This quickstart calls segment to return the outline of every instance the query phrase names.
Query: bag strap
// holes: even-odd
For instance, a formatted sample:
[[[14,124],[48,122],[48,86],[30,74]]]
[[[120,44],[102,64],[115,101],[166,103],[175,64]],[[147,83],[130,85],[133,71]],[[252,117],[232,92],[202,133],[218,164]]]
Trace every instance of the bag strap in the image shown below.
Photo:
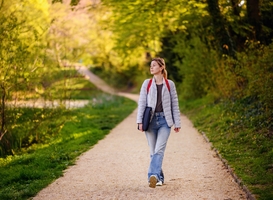
[[[152,79],[150,79],[147,87],[147,95],[149,92],[149,90],[152,83]],[[170,87],[169,83],[167,79],[165,79],[166,84],[169,91],[170,93]]]
[[[149,92],[149,90],[152,83],[152,79],[150,79],[147,87],[147,95]]]
[[[169,83],[167,79],[165,79],[166,84],[169,91],[170,93],[170,87]]]

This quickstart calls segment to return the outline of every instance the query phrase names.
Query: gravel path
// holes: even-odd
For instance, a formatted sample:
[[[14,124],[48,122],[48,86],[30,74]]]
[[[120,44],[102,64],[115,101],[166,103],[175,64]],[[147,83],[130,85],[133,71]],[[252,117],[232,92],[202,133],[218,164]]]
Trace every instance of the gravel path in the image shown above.
[[[166,150],[163,164],[163,168],[165,176],[165,182],[163,186],[153,189],[148,187],[147,178],[147,171],[149,163],[149,150],[145,135],[136,129],[136,109],[134,112],[118,125],[101,141],[88,151],[82,154],[74,165],[65,170],[64,176],[58,179],[40,192],[34,199],[37,200],[86,200],[93,199],[97,200],[101,199],[106,200],[135,199],[144,200],[142,199],[181,200],[236,200],[247,199],[245,194],[234,181],[230,174],[209,145],[192,125],[192,123],[185,116],[181,116],[182,127],[180,132],[176,133],[172,130]],[[138,95],[120,93],[118,94],[137,100]],[[85,71],[87,76],[89,72]]]

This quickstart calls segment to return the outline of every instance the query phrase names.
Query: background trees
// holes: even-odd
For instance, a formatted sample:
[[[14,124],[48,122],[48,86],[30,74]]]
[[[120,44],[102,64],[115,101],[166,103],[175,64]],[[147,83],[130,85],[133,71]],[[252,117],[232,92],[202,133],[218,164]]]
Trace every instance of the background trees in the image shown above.
[[[7,131],[6,101],[41,97],[49,99],[53,98],[50,80],[58,70],[67,69],[72,63],[79,62],[89,65],[91,69],[102,76],[113,86],[124,89],[130,88],[138,91],[143,79],[149,76],[148,64],[152,57],[159,56],[165,57],[170,78],[176,81],[181,99],[195,99],[210,95],[217,101],[221,99],[236,101],[242,99],[248,98],[259,105],[260,110],[267,118],[260,119],[266,122],[268,129],[272,129],[272,68],[272,40],[273,34],[272,13],[273,7],[269,0],[262,1],[226,1],[218,0],[196,1],[180,1],[176,0],[164,1],[153,0],[148,2],[143,0],[129,1],[125,0],[117,1],[110,0],[94,1],[42,1],[38,5],[36,0],[24,0],[20,2],[1,0],[1,7],[1,76],[1,139]],[[67,86],[68,80],[64,79],[63,84]],[[63,98],[70,98],[64,93]]]
[[[233,155],[236,163],[242,154],[250,170],[241,174],[252,177],[252,173],[260,177],[267,173],[267,181],[249,178],[249,184],[259,184],[256,189],[272,185],[270,179],[272,174],[273,98],[273,67],[272,63],[273,51],[273,3],[269,0],[232,0],[228,1],[220,0],[154,0],[150,1],[138,0],[100,0],[0,0],[0,145],[0,156],[16,154],[15,150],[41,142],[44,138],[48,139],[62,128],[66,119],[60,117],[66,109],[36,109],[32,108],[24,109],[15,106],[18,101],[31,99],[34,103],[39,99],[60,101],[70,99],[69,85],[75,83],[70,79],[77,76],[73,69],[74,63],[83,63],[106,80],[110,84],[120,90],[128,90],[138,93],[143,79],[150,77],[149,66],[152,57],[160,56],[165,58],[170,79],[175,80],[181,103],[196,101],[200,103],[210,99],[209,105],[202,105],[202,108],[218,107],[203,114],[209,131],[217,125],[215,133],[212,137],[217,139],[222,150]],[[244,154],[246,150],[254,154]],[[49,122],[54,118],[54,124]],[[244,166],[243,162],[237,166]],[[264,193],[262,188],[259,193]],[[89,95],[83,95],[86,99]]]
[[[66,99],[70,99],[70,95],[65,88],[69,87],[70,77],[74,77],[75,73],[71,70],[71,65],[80,60],[86,53],[90,53],[92,36],[89,31],[94,27],[94,23],[90,23],[94,17],[86,12],[87,9],[83,6],[73,10],[69,4],[55,1],[52,3],[46,0],[31,0],[13,1],[1,0],[0,3],[0,33],[0,39],[1,43],[0,50],[0,149],[0,155],[14,154],[14,149],[20,148],[23,145],[30,145],[39,141],[38,133],[47,134],[58,130],[58,128],[50,130],[50,126],[42,126],[46,121],[54,115],[61,114],[61,110],[55,109],[48,110],[44,109],[40,110],[31,110],[32,115],[28,116],[27,112],[22,108],[17,107],[18,102],[23,101],[32,100],[33,104],[39,99],[48,100],[53,100],[57,98],[61,101]]]
[[[40,74],[43,69],[43,61],[44,47],[46,44],[45,38],[48,26],[48,6],[47,1],[39,1],[39,3],[35,0],[24,0],[20,2],[16,1],[8,1],[2,0],[0,10],[1,19],[0,32],[1,32],[0,37],[1,44],[0,49],[0,97],[1,97],[0,104],[1,116],[0,127],[0,143],[3,151],[10,151],[11,149],[10,139],[11,136],[9,131],[14,127],[19,116],[19,113],[14,112],[10,113],[6,105],[7,100],[13,100],[17,101],[27,96],[27,92],[34,89],[39,80]]]
[[[113,33],[112,38],[115,42],[113,48],[120,58],[137,59],[139,74],[148,76],[147,62],[151,57],[160,56],[166,58],[167,68],[169,72],[169,77],[177,82],[180,97],[184,99],[197,99],[211,94],[216,101],[223,100],[239,101],[245,99],[250,103],[259,107],[257,123],[257,127],[265,129],[265,132],[271,132],[273,128],[272,123],[272,94],[272,78],[272,63],[270,59],[272,55],[272,36],[273,30],[272,21],[272,4],[268,1],[224,1],[220,0],[194,1],[179,1],[175,0],[167,1],[122,1],[102,0],[103,5],[108,9],[110,14],[107,20],[111,20],[108,29]],[[127,77],[135,84],[139,86],[143,79],[138,82],[134,76]],[[128,63],[126,68],[134,69],[132,64]],[[117,71],[121,69],[120,65],[114,65]]]

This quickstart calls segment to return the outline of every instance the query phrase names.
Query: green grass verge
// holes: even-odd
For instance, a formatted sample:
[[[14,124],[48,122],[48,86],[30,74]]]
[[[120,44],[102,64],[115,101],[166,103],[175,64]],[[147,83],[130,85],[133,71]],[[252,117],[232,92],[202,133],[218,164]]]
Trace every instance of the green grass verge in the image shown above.
[[[0,157],[8,155],[17,154],[21,149],[36,143],[45,143],[46,140],[54,135],[58,134],[59,131],[68,117],[63,117],[67,111],[62,107],[54,109],[47,108],[39,109],[34,108],[8,107],[5,111],[6,127],[8,131],[0,142]],[[81,75],[74,69],[59,69],[49,74],[46,80],[41,80],[46,89],[45,90],[40,90],[40,97],[37,92],[33,90],[28,91],[25,99],[35,99],[41,97],[49,101],[55,99],[64,100],[85,99],[94,102],[98,100],[101,101],[104,93],[88,80]],[[18,92],[18,95],[23,96],[27,92],[23,90]],[[57,117],[56,121],[52,122],[52,118]],[[37,90],[39,91],[38,87],[37,85]]]
[[[49,86],[45,92],[41,95],[44,97],[50,96],[51,99],[90,99],[94,98],[94,96],[101,92],[98,88],[87,80],[84,76],[79,74],[76,70],[72,69],[64,69],[56,72],[52,75],[51,79],[47,80]]]
[[[247,186],[251,193],[255,195],[257,199],[264,200],[273,200],[273,194],[273,139],[263,134],[266,130],[258,130],[249,123],[242,119],[242,113],[230,112],[230,104],[220,103],[215,104],[212,99],[206,98],[193,101],[180,102],[182,113],[186,114],[200,132],[205,132],[210,141],[213,145],[220,153],[223,158],[227,160],[228,163],[234,171],[237,176],[243,181],[243,184]]]
[[[0,159],[0,200],[24,199],[28,199],[36,195],[38,192],[63,174],[63,170],[67,168],[69,165],[73,165],[77,156],[89,149],[100,140],[104,138],[113,128],[133,111],[136,107],[136,103],[125,98],[121,97],[106,95],[102,95],[98,100],[96,104],[91,104],[83,108],[75,109],[65,113],[65,117],[69,119],[64,125],[59,134],[54,136],[45,144],[39,144],[33,145],[20,155],[12,156]],[[51,120],[54,121],[55,117]]]

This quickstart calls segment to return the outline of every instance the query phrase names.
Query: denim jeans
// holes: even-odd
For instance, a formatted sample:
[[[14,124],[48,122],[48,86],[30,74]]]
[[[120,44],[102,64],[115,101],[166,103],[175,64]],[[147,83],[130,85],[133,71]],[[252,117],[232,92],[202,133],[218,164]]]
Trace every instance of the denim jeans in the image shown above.
[[[151,159],[150,164],[148,171],[148,180],[151,175],[155,175],[156,176],[158,181],[160,181],[164,182],[164,176],[162,168],[162,165],[164,154],[171,129],[167,124],[163,111],[158,113],[155,113],[149,127],[147,131],[145,132],[149,147],[150,147],[150,155]]]

